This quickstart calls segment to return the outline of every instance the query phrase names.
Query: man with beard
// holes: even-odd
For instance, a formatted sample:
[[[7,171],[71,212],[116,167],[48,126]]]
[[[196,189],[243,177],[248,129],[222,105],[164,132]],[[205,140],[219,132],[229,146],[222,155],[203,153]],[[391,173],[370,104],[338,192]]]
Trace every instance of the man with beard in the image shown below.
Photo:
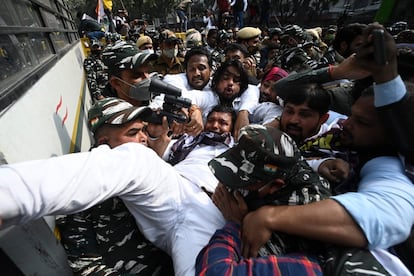
[[[320,67],[326,66],[330,64],[332,65],[340,63],[354,53],[356,53],[358,48],[362,45],[363,41],[363,32],[367,27],[367,25],[358,23],[351,23],[339,29],[332,44],[329,48],[326,54],[321,58],[320,62]]]
[[[331,102],[328,92],[319,85],[315,83],[311,83],[307,84],[303,83],[295,83],[294,81],[286,85],[279,85],[277,84],[272,88],[278,91],[278,96],[282,95],[283,105],[283,110],[281,116],[268,124],[277,127],[291,136],[298,145],[302,145],[306,139],[310,138],[318,134],[326,131],[328,127],[325,123],[329,117],[328,111]]]
[[[405,240],[410,233],[414,220],[413,191],[414,187],[404,170],[403,164],[397,155],[399,144],[392,143],[395,147],[391,147],[392,135],[377,112],[374,105],[374,97],[365,94],[353,105],[351,116],[343,123],[344,133],[339,135],[340,141],[347,145],[349,150],[355,150],[361,153],[359,163],[358,182],[355,190],[334,196],[329,199],[303,206],[271,206],[261,208],[245,217],[243,221],[243,240],[244,244],[242,250],[244,256],[255,256],[263,243],[268,240],[271,231],[277,231],[304,236],[326,242],[338,243],[349,246],[366,247],[370,249],[379,248],[388,248]],[[375,81],[374,90],[376,97],[383,93],[390,99],[396,96],[401,91],[400,86],[395,86],[394,81],[399,79],[398,75],[395,55],[391,49],[392,39],[386,34],[386,42],[388,62],[384,65],[373,66],[372,63],[366,63],[367,59],[372,60],[373,47],[370,32],[366,32],[364,36],[365,48],[355,56],[351,56],[347,61],[326,70],[325,77],[317,76],[317,78],[327,80],[346,78],[359,78],[364,77],[372,73]],[[313,80],[316,74],[305,76],[305,80]],[[405,126],[410,128],[410,123]]]
[[[246,259],[241,255],[239,226],[247,212],[268,205],[306,205],[325,200],[330,196],[329,184],[315,173],[311,169],[302,158],[298,149],[290,137],[277,129],[255,125],[251,125],[241,130],[240,138],[237,145],[209,162],[211,169],[222,184],[218,185],[212,199],[229,222],[223,229],[217,231],[207,246],[200,253],[196,264],[198,275],[206,275],[225,274],[230,271],[232,275],[273,275],[274,271],[278,271],[282,275],[314,275],[319,273],[318,268],[319,264],[327,275],[339,275],[350,273],[350,271],[363,271],[368,274],[374,273],[384,275],[388,275],[387,271],[369,251],[356,248],[343,248],[277,232],[273,232],[269,241],[259,251],[261,258]],[[388,253],[389,257],[399,264],[398,270],[392,272],[399,275],[406,275],[407,271],[395,257]],[[315,260],[317,255],[319,263]]]
[[[223,64],[214,74],[212,81],[210,86],[210,79],[212,60],[208,51],[203,48],[196,47],[187,52],[185,59],[186,72],[181,74],[173,75],[165,75],[164,81],[177,87],[182,89],[182,96],[191,99],[192,103],[198,106],[202,112],[204,121],[212,108],[218,104],[223,104],[233,107],[237,114],[237,119],[234,128],[233,135],[237,137],[239,129],[249,123],[249,116],[258,102],[259,94],[257,86],[248,84],[248,78],[240,88],[240,81],[234,82],[232,77],[231,84],[225,84],[224,76],[232,76],[234,75],[225,73],[229,67],[234,67],[237,72],[237,76],[247,76],[246,72],[241,64],[238,60],[229,61]],[[226,96],[224,91],[228,92]]]
[[[158,273],[165,275],[173,275],[172,262],[169,256],[146,239],[138,228],[132,215],[118,197],[113,197],[82,212],[58,217],[56,224],[60,234],[61,240],[69,259],[69,264],[75,275],[118,275],[135,274],[139,271],[139,275],[152,275]],[[88,111],[88,126],[93,135],[95,141],[93,148],[105,144],[113,148],[126,143],[139,143],[148,147],[148,139],[145,133],[146,124],[143,120],[152,113],[150,107],[135,107],[123,100],[109,97],[96,102]]]
[[[212,61],[209,52],[203,48],[196,47],[187,52],[185,58],[185,62],[186,72],[181,74],[173,75],[165,75],[164,81],[177,87],[182,90],[182,96],[191,100],[193,105],[195,105],[202,111],[204,122],[207,116],[214,106],[218,104],[223,104],[226,100],[223,101],[216,93],[216,85],[222,77],[224,70],[229,64],[222,65],[218,71],[214,74],[211,87],[210,84],[210,78]],[[237,113],[237,119],[234,128],[233,134],[236,138],[239,129],[249,123],[248,117],[258,102],[259,94],[258,88],[254,85],[250,85],[246,82],[241,90],[237,84],[228,91],[233,90],[236,92],[229,97],[235,97],[240,92],[240,96],[234,105],[225,104],[233,107]],[[238,71],[242,71],[245,75],[243,68],[239,68]],[[234,64],[241,62],[233,61]]]
[[[213,91],[215,92],[216,98],[219,104],[233,107],[238,113],[235,128],[232,135],[237,138],[239,130],[244,126],[249,125],[249,116],[258,102],[258,91],[257,87],[248,84],[248,76],[241,62],[235,59],[231,59],[223,63],[215,73],[213,77],[211,86]]]
[[[253,57],[255,60],[255,64],[259,64],[260,62],[260,51],[259,53],[260,45],[260,39],[261,31],[259,28],[249,27],[244,27],[237,32],[237,42],[245,46],[248,51],[249,56]]]
[[[282,69],[278,67],[272,67],[264,76],[261,82],[259,89],[260,93],[259,102],[256,106],[253,112],[249,117],[250,123],[261,124],[265,124],[270,122],[281,115],[283,109],[279,102],[277,92],[274,88],[274,84],[281,79],[288,76],[288,73]]]
[[[256,85],[260,84],[259,83],[257,76],[256,66],[257,66],[255,59],[253,57],[249,56],[249,53],[245,45],[238,43],[229,43],[224,49],[224,60],[226,61],[232,59],[237,59],[242,63],[245,70],[246,70],[249,77],[249,84]]]
[[[189,99],[201,109],[204,120],[209,112],[216,104],[214,94],[209,85],[212,69],[212,60],[208,51],[202,47],[195,47],[188,51],[185,56],[184,60],[185,72],[177,74],[168,74],[164,76],[164,81],[181,89],[182,96]]]
[[[179,47],[180,41],[172,31],[167,29],[161,32],[159,36],[159,43],[160,53],[157,59],[153,62],[149,64],[149,72],[156,72],[162,75],[171,74],[176,74],[184,72],[183,58],[178,55],[179,51]]]

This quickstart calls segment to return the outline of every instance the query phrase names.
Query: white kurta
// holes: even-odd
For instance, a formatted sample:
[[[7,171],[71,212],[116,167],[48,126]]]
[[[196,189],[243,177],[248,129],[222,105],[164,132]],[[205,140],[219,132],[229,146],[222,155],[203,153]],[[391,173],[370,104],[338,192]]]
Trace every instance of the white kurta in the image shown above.
[[[135,143],[127,143],[112,150],[107,146],[101,146],[89,152],[66,155],[45,160],[32,161],[0,167],[0,215],[5,225],[13,223],[23,223],[46,215],[74,213],[88,208],[113,196],[120,196],[136,220],[139,228],[149,240],[172,256],[176,275],[194,275],[195,258],[201,249],[209,240],[215,230],[222,227],[225,221],[220,212],[205,193],[199,187],[180,175],[175,169],[160,158],[150,149]],[[189,170],[188,174],[197,174],[197,170]]]

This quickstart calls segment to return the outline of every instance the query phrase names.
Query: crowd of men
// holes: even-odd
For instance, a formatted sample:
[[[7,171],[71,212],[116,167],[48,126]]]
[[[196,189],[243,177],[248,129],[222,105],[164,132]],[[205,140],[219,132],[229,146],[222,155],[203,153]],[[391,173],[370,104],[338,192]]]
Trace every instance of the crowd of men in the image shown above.
[[[254,27],[243,27],[235,32],[211,27],[204,33],[191,28],[183,41],[171,30],[161,30],[153,38],[144,31],[135,37],[123,21],[120,31],[125,36],[107,35],[105,41],[90,39],[91,54],[84,62],[90,92],[94,102],[88,114],[88,126],[93,134],[94,144],[90,152],[69,155],[51,159],[4,166],[0,168],[0,221],[5,225],[20,223],[48,214],[61,214],[57,222],[72,269],[80,275],[320,275],[410,275],[413,271],[410,255],[413,251],[414,195],[413,177],[414,151],[411,144],[414,130],[411,119],[414,81],[412,42],[408,35],[401,45],[379,24],[354,24],[305,29],[295,24],[262,30]],[[373,32],[381,32],[386,62],[380,65],[375,59]],[[178,90],[181,97],[168,94]],[[184,105],[175,106],[184,98]]]

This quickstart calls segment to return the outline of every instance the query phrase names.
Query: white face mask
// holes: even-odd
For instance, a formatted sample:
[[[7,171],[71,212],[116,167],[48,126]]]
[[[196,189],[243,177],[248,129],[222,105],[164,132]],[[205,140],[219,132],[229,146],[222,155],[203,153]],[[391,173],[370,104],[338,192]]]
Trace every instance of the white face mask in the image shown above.
[[[154,54],[154,50],[152,49],[143,49],[145,50],[141,50],[142,53],[147,54]]]
[[[163,55],[167,57],[168,58],[174,58],[176,57],[178,53],[178,49],[177,48],[173,48],[175,49],[162,50]]]

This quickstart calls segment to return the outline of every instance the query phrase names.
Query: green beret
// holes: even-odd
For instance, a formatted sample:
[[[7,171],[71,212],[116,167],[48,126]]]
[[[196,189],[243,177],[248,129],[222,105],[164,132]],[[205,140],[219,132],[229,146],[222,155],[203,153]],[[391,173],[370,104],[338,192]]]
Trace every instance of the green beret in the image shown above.
[[[237,38],[240,39],[244,40],[251,39],[260,35],[261,34],[261,30],[259,28],[249,27],[245,27],[241,29],[237,32]]]

